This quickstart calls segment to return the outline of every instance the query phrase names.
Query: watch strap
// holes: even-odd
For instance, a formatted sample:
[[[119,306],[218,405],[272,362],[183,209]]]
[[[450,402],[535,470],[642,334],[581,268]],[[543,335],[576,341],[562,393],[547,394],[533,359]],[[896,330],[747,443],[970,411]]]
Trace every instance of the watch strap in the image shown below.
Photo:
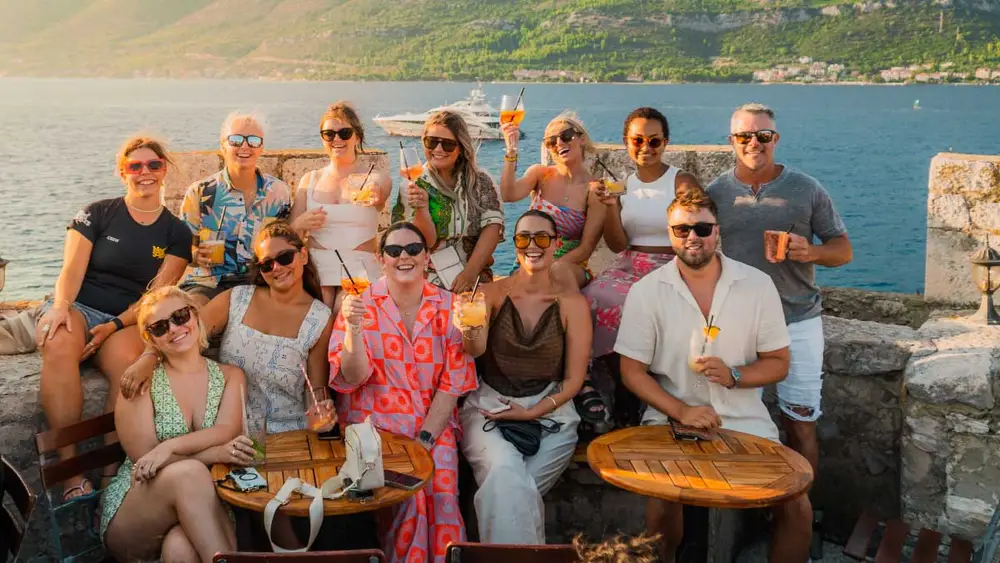
[[[117,330],[121,330],[125,328],[124,322],[118,317],[113,317],[111,321],[116,327]]]
[[[738,369],[734,368],[730,368],[733,381],[732,385],[727,388],[733,389],[738,387],[741,379],[741,375]]]

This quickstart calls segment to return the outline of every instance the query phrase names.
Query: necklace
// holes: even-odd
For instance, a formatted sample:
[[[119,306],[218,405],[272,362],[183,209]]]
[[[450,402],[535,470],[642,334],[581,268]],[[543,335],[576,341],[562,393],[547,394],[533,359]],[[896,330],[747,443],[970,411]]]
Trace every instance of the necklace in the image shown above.
[[[156,209],[151,210],[143,209],[137,207],[130,204],[126,198],[124,201],[128,208],[136,212],[149,213],[159,212],[163,208],[162,204],[158,205]]]

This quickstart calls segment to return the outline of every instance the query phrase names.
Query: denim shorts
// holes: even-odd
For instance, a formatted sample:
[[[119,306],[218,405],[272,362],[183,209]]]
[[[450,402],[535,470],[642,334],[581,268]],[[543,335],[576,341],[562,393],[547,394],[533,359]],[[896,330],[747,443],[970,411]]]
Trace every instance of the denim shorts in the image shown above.
[[[74,302],[72,307],[81,313],[86,324],[86,340],[89,341],[91,337],[89,331],[98,325],[110,322],[115,318],[115,315],[111,315],[90,307],[78,302]],[[47,299],[39,309],[38,317],[44,314],[53,306],[53,299]]]
[[[787,377],[776,385],[780,408],[785,415],[795,421],[814,422],[822,415],[821,406],[824,347],[825,343],[821,316],[787,325],[791,341],[790,348],[790,364]]]

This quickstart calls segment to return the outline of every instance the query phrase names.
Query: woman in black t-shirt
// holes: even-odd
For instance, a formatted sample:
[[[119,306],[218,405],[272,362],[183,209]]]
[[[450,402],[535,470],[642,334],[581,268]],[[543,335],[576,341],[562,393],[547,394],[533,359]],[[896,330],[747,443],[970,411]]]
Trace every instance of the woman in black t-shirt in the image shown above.
[[[142,353],[143,345],[135,327],[136,315],[132,307],[147,288],[176,284],[191,258],[191,234],[189,229],[161,204],[161,193],[169,158],[163,145],[154,139],[136,136],[125,142],[117,157],[118,173],[126,189],[126,196],[93,202],[77,213],[68,226],[62,269],[56,283],[54,296],[43,305],[36,336],[42,353],[41,392],[43,408],[51,428],[59,428],[81,421],[83,403],[79,364],[92,356],[110,384],[105,412],[113,411],[122,372]],[[64,498],[69,499],[93,492],[93,485],[81,475],[65,482]],[[72,447],[61,454],[72,455]]]

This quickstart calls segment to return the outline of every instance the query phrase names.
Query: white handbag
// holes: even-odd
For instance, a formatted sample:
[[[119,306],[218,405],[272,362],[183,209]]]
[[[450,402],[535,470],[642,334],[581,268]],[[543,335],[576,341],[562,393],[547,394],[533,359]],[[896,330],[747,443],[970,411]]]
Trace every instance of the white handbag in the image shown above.
[[[323,499],[337,500],[352,491],[369,491],[385,486],[381,437],[368,416],[363,423],[349,425],[345,432],[346,459],[338,475],[329,479],[317,488],[296,478],[287,479],[275,497],[265,506],[264,523],[268,538],[275,553],[306,552],[315,541],[324,516]],[[288,503],[290,495],[295,492],[313,498],[309,508],[310,530],[309,540],[304,548],[296,549],[286,549],[274,544],[271,531],[274,516],[278,508]]]

